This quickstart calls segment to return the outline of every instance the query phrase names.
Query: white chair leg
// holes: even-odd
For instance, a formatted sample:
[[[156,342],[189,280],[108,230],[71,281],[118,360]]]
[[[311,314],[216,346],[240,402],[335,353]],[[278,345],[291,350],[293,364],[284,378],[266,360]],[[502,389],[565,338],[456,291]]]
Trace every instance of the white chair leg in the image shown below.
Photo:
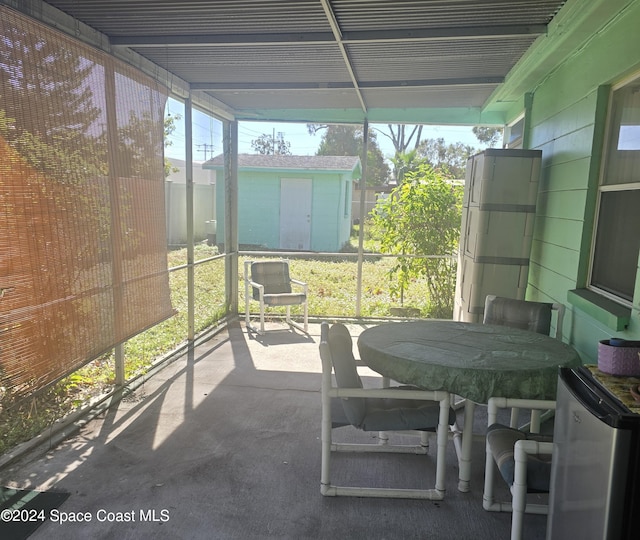
[[[473,434],[473,421],[475,409],[475,403],[468,399],[465,402],[464,423],[462,441],[461,455],[459,457],[459,479],[458,490],[462,492],[469,492],[469,487],[471,472],[471,457]]]
[[[332,439],[331,398],[328,391],[331,387],[331,370],[323,367],[322,379],[321,398],[322,413],[321,422],[321,495],[332,495],[329,491],[331,486],[330,475],[330,463]]]
[[[305,333],[308,333],[308,303],[306,300],[304,303],[304,329]]]
[[[449,421],[449,414],[450,396],[447,394],[440,402],[440,408],[439,421],[437,429],[436,474],[436,478],[435,489],[437,493],[441,493],[444,499],[445,487],[445,480],[446,446],[448,441]]]
[[[249,331],[250,323],[250,314],[249,310],[250,308],[250,289],[249,284],[248,267],[251,261],[245,261],[244,268],[245,293],[245,321],[247,329]]]
[[[512,494],[512,517],[511,540],[520,540],[521,534],[526,503],[527,483],[526,475],[527,461],[527,455],[523,448],[522,441],[518,441],[515,446],[515,450],[514,457],[515,461],[514,480],[511,490]]]
[[[523,524],[524,510],[516,509],[515,504],[514,504],[513,508],[512,513],[511,536],[511,540],[521,540],[522,528]],[[514,503],[516,502],[516,498],[514,494]]]
[[[263,296],[263,290],[261,287],[260,292],[260,333],[263,334],[265,333],[265,306]]]
[[[331,485],[330,476],[330,464],[332,440],[331,439],[331,425],[330,410],[328,420],[324,416],[322,420],[321,443],[321,495],[336,495],[330,492]]]
[[[426,449],[428,449],[430,445],[430,439],[429,432],[427,432],[423,431],[422,433],[421,431],[421,446],[425,448]]]
[[[249,329],[250,325],[250,315],[249,308],[250,310],[249,291],[248,283],[245,287],[245,321],[247,329]]]
[[[515,407],[511,409],[510,420],[510,427],[515,428],[519,427],[518,426],[519,410],[520,409]]]
[[[486,447],[485,474],[483,496],[483,508],[488,511],[500,510],[495,507],[494,490],[494,461],[487,441]]]
[[[535,409],[531,411],[530,424],[530,433],[539,433],[541,424],[541,411]]]

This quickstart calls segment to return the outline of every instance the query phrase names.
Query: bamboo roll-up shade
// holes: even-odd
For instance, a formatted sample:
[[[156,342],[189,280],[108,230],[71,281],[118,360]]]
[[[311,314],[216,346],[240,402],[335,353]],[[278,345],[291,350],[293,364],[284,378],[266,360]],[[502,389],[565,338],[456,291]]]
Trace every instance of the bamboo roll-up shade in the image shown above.
[[[167,91],[130,66],[5,7],[0,7],[0,292],[0,385],[19,395],[30,393],[60,378],[132,336],[172,315],[166,253],[164,196],[163,121]]]

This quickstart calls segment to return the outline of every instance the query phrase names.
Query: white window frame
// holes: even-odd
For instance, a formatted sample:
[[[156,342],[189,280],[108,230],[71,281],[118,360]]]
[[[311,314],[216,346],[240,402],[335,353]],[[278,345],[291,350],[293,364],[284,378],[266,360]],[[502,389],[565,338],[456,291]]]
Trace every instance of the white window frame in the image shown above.
[[[613,106],[615,93],[631,84],[640,84],[640,72],[636,74],[615,85],[611,89],[609,96],[605,136],[603,144],[603,155],[596,204],[596,210],[589,263],[588,288],[601,295],[627,307],[632,307],[633,301],[594,284],[594,267],[596,260],[596,247],[599,223],[601,219],[600,212],[603,195],[607,193],[626,191],[640,191],[640,169],[637,174],[637,181],[622,183],[606,183],[609,170],[609,157],[611,139],[615,132],[620,129],[620,123],[613,119],[614,110]],[[631,297],[635,297],[635,286]],[[635,266],[637,272],[637,256]],[[634,284],[638,281],[636,276]],[[616,264],[615,260],[612,264]]]

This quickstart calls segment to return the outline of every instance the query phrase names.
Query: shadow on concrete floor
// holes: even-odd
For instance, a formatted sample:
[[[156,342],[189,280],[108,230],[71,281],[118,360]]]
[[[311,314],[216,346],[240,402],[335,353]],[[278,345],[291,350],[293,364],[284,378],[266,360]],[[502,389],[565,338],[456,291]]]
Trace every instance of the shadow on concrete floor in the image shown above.
[[[71,495],[58,511],[77,522],[60,523],[49,520],[30,538],[107,539],[325,539],[456,539],[493,540],[510,537],[510,513],[486,513],[482,508],[484,443],[475,441],[471,493],[457,491],[457,463],[452,442],[447,453],[447,493],[443,502],[361,498],[327,498],[320,495],[320,394],[319,325],[311,325],[309,337],[283,329],[262,337],[245,333],[244,325],[235,324],[159,372],[126,399],[83,427],[79,433],[45,455],[20,462],[0,472],[4,485],[69,491]],[[359,455],[336,457],[332,476],[356,481],[397,482],[400,488],[411,482],[434,483],[433,452],[429,456]],[[544,539],[546,517],[526,515],[524,540]],[[371,437],[347,428],[336,431],[336,438]],[[486,419],[481,411],[476,418],[477,429],[484,429]],[[351,325],[354,338],[364,327]]]

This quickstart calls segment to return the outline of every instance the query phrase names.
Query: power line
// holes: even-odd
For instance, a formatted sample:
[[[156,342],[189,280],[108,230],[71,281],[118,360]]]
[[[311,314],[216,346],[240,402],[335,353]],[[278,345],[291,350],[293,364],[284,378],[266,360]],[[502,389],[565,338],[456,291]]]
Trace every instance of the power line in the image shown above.
[[[213,156],[213,151],[216,145],[204,143],[196,145],[198,149],[203,148],[204,154],[204,161],[207,161],[207,153],[210,149]]]

